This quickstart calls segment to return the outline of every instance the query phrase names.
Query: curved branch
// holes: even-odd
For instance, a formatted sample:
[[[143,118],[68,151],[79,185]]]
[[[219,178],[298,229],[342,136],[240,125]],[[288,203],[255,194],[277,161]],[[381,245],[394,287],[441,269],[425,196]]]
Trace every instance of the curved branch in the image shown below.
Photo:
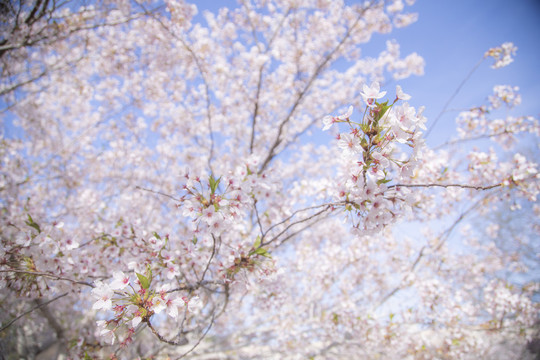
[[[326,204],[318,205],[294,211],[291,215],[279,222],[275,224],[270,227],[262,234],[261,239],[261,246],[262,246],[267,243],[264,243],[264,239],[268,233],[269,232],[273,229],[280,225],[281,225],[292,219],[298,213],[310,210],[318,209],[322,207],[325,207],[330,208],[336,205],[338,205],[341,203],[328,203]]]
[[[186,345],[188,342],[186,338],[185,337],[176,342],[174,341],[165,339],[152,325],[149,318],[144,320],[147,324],[147,325],[155,336],[162,342],[169,344],[169,345],[178,346]]]
[[[306,218],[297,221],[292,223],[287,226],[278,234],[271,239],[265,242],[261,241],[259,248],[269,244],[273,242],[286,232],[292,227],[296,225],[300,224],[315,218],[333,207],[330,205],[326,205],[326,207],[319,211]]]
[[[183,358],[193,351],[200,343],[204,338],[207,334],[213,325],[214,323],[215,318],[215,314],[213,314],[212,317],[211,321],[208,327],[204,332],[202,335],[190,350],[189,350],[178,358],[176,359],[178,360]]]
[[[205,280],[198,282],[195,284],[190,284],[176,288],[167,291],[164,293],[171,293],[181,291],[187,291],[192,292],[197,289],[206,285],[216,285],[221,286],[226,285],[225,283],[221,281],[211,280]]]
[[[18,273],[37,276],[41,276],[50,278],[58,280],[68,281],[72,283],[77,284],[88,286],[94,288],[96,287],[92,284],[87,282],[75,280],[68,278],[48,273],[39,272],[35,272],[23,270],[13,269],[10,269],[6,270],[0,270],[0,273],[8,273],[10,272],[14,273]]]
[[[198,283],[202,283],[204,280],[205,276],[214,257],[216,252],[216,240],[214,234],[212,234],[213,243],[212,252],[212,253],[208,261],[201,277],[201,281]]]
[[[67,291],[66,293],[60,295],[52,299],[45,302],[41,303],[29,310],[16,317],[0,329],[0,333],[5,330],[10,326],[21,318],[28,314],[57,300],[67,295],[68,295]]]

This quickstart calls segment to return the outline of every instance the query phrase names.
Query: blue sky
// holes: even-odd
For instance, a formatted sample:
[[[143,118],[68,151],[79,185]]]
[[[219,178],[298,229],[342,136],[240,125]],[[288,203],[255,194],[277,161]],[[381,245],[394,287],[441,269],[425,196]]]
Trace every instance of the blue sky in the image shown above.
[[[387,35],[374,36],[372,40],[363,50],[364,55],[375,56],[384,48],[386,39],[396,39],[400,43],[402,55],[416,52],[426,59],[425,75],[399,81],[405,91],[414,97],[410,102],[415,106],[426,106],[425,114],[428,119],[428,124],[434,120],[459,85],[488,49],[509,41],[514,43],[518,48],[516,59],[510,66],[497,70],[491,69],[492,60],[485,61],[470,79],[450,105],[449,109],[460,109],[480,105],[492,91],[493,86],[499,84],[518,85],[524,101],[514,115],[531,115],[540,116],[540,107],[538,99],[540,95],[540,72],[538,68],[540,64],[540,0],[418,0],[409,10],[419,13],[419,20],[408,27],[395,30]],[[454,126],[454,119],[458,112],[449,112],[442,116],[428,140],[429,145],[437,145],[447,140]],[[230,0],[215,1],[207,0],[195,1],[201,13],[205,8],[213,11],[221,6],[236,5],[236,1]],[[350,0],[346,3],[355,3]]]
[[[538,68],[540,64],[540,0],[418,0],[411,9],[419,14],[419,20],[405,29],[397,29],[388,36],[397,39],[401,46],[402,54],[417,51],[426,60],[425,75],[421,77],[414,77],[400,82],[406,92],[413,96],[411,103],[416,106],[425,105],[429,125],[436,117],[459,85],[480,59],[488,48],[497,46],[508,41],[512,42],[519,48],[514,62],[507,67],[500,69],[490,69],[493,61],[489,59],[478,68],[450,105],[449,109],[463,108],[480,105],[491,92],[494,85],[500,84],[519,85],[523,100],[521,106],[515,110],[515,115],[540,115],[540,107],[538,99],[540,95],[540,72]],[[435,145],[445,141],[454,125],[454,119],[458,112],[449,112],[442,116],[427,142]]]

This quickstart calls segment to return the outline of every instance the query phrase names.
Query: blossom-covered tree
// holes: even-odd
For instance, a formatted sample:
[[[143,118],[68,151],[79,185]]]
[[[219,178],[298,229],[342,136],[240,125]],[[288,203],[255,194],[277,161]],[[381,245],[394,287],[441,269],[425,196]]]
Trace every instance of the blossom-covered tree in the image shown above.
[[[54,353],[71,358],[380,358],[491,358],[501,342],[523,348],[535,337],[538,306],[534,301],[538,278],[519,282],[507,274],[527,274],[534,263],[521,249],[506,251],[496,240],[501,226],[493,222],[482,228],[467,220],[521,208],[535,220],[540,210],[536,202],[540,182],[535,158],[514,149],[518,139],[539,137],[538,119],[529,116],[492,118],[502,108],[510,109],[521,102],[516,87],[496,86],[486,103],[458,114],[456,139],[433,149],[425,145],[426,118],[408,102],[407,89],[385,84],[423,73],[424,60],[415,53],[402,56],[398,44],[390,40],[377,58],[362,57],[361,48],[376,33],[386,33],[414,22],[417,16],[406,11],[412,0],[375,0],[349,5],[337,0],[241,0],[237,7],[204,13],[205,24],[193,22],[197,7],[182,0],[150,1],[115,0],[49,5],[47,0],[1,13],[10,19],[1,36],[3,69],[1,87],[4,127],[16,128],[18,136],[3,136],[0,151],[0,218],[1,344],[3,353],[30,358]],[[485,52],[496,68],[508,65],[517,49],[509,42]],[[538,235],[538,223],[524,234],[529,237]]]

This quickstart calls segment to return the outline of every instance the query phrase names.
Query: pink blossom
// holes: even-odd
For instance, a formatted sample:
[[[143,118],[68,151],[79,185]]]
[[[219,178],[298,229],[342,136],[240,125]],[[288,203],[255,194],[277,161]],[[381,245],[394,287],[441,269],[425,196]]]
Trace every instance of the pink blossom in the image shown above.
[[[117,271],[113,273],[113,280],[109,285],[112,290],[120,290],[125,288],[129,283],[129,276],[124,274],[122,271]]]
[[[344,155],[349,156],[354,156],[362,151],[361,143],[359,138],[353,134],[348,133],[340,134],[340,139],[337,146],[343,150]]]
[[[363,86],[363,92],[361,92],[361,95],[364,101],[368,106],[373,107],[375,106],[375,100],[379,99],[385,96],[386,95],[386,91],[380,91],[380,86],[378,82],[373,82],[370,87],[365,84]]]
[[[345,120],[349,119],[352,114],[353,110],[353,106],[349,106],[348,110],[344,113],[336,117],[330,116],[329,115],[324,117],[323,120],[324,128],[323,126],[323,131],[325,131],[329,129],[335,122],[345,121]]]
[[[98,310],[100,309],[105,310],[110,310],[112,307],[112,300],[111,300],[114,295],[114,291],[106,284],[99,280],[95,281],[95,287],[92,291],[92,295],[98,300],[93,304],[93,309]]]

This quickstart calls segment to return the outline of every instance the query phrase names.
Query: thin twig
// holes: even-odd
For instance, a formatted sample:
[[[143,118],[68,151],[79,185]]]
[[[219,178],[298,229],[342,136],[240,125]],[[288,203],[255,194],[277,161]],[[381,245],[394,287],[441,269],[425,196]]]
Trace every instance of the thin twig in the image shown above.
[[[197,289],[206,285],[216,285],[221,286],[226,284],[224,282],[218,281],[213,280],[211,281],[204,280],[204,281],[197,282],[196,284],[190,284],[176,288],[167,291],[164,293],[171,293],[181,291],[186,291],[186,290],[191,292]]]
[[[445,188],[452,187],[466,188],[478,190],[489,190],[497,187],[501,187],[502,185],[501,183],[485,186],[479,186],[459,184],[441,184],[432,183],[428,184],[397,184],[388,186],[389,190],[390,188],[403,187],[441,187]]]
[[[484,56],[472,69],[469,73],[463,80],[457,88],[452,95],[447,101],[442,109],[428,129],[424,134],[424,138],[427,138],[435,127],[441,117],[446,111],[451,102],[457,95],[466,82],[470,79],[473,73],[474,73],[484,60]]]
[[[314,214],[306,218],[297,221],[290,224],[278,234],[271,239],[265,242],[261,241],[260,247],[265,246],[275,241],[276,240],[293,226],[303,223],[312,219],[320,215],[332,207],[328,204],[325,208]]]
[[[182,200],[180,199],[178,199],[168,194],[162,192],[149,189],[141,187],[142,186],[136,186],[136,190],[137,189],[150,192],[155,194],[167,197],[178,202],[182,202]]]

